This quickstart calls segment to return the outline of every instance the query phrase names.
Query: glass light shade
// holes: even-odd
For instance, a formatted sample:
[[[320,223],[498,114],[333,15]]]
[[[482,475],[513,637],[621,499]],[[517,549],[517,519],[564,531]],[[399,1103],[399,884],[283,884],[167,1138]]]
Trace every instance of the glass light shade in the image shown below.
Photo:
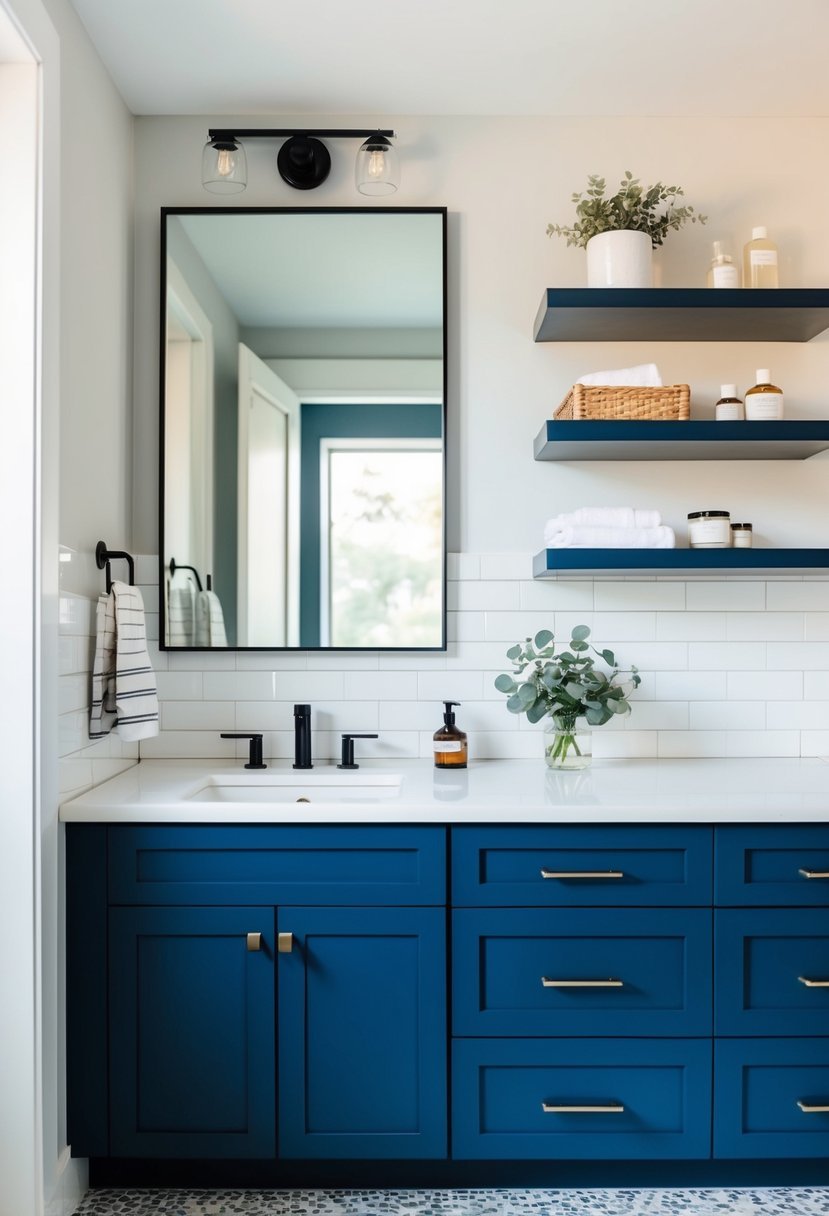
[[[202,162],[202,183],[204,188],[212,193],[229,194],[241,192],[247,187],[247,171],[246,156],[243,146],[237,140],[209,140],[203,149]]]
[[[355,173],[356,186],[360,193],[372,196],[379,196],[393,193],[397,190],[400,178],[398,157],[396,150],[387,138],[377,135],[368,138],[361,146],[357,154]]]

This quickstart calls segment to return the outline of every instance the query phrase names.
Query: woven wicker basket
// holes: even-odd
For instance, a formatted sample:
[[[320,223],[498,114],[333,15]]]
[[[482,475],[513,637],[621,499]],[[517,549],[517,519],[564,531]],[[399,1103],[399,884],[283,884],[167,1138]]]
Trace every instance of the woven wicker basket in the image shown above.
[[[652,420],[688,420],[690,416],[690,386],[685,384],[656,387],[622,386],[599,386],[575,384],[553,415],[557,419]]]

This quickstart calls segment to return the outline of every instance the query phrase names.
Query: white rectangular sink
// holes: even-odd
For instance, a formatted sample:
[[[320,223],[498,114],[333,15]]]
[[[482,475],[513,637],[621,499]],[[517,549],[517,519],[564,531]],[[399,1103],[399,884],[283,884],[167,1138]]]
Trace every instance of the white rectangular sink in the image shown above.
[[[396,798],[400,795],[401,775],[392,773],[355,773],[354,775],[275,773],[267,775],[215,775],[208,778],[204,784],[188,796],[188,800],[211,803],[239,803],[267,805],[299,803],[320,804],[345,804],[385,802]]]

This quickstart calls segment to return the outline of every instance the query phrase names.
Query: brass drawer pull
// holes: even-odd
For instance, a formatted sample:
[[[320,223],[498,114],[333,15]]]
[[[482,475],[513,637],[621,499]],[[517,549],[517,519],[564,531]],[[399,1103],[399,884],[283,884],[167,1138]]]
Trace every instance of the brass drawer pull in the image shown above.
[[[829,1104],[810,1104],[798,1099],[797,1103],[798,1107],[805,1113],[829,1113]]]
[[[544,869],[540,871],[542,879],[622,879],[624,876],[623,872],[614,870],[600,871],[555,871]]]
[[[823,871],[811,870],[803,868],[800,868],[798,873],[807,879],[829,879],[829,871]]]
[[[262,947],[262,932],[249,932],[246,936],[246,940],[247,950],[250,952],[260,951]]]
[[[625,1109],[624,1105],[617,1103],[599,1104],[595,1105],[551,1104],[542,1102],[542,1109],[544,1113],[623,1113]]]
[[[546,988],[620,988],[624,986],[624,982],[619,979],[570,980],[566,979],[552,979],[542,975],[542,986]]]
[[[829,980],[816,980],[801,976],[797,979],[808,988],[829,988]]]
[[[277,940],[277,947],[278,953],[291,953],[293,949],[294,940],[292,932],[279,932]]]

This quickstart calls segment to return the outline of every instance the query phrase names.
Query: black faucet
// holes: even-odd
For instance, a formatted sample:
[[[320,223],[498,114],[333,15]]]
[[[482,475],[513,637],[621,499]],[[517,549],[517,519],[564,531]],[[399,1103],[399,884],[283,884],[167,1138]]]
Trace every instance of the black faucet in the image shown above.
[[[293,769],[313,769],[312,756],[311,710],[310,704],[294,704],[295,734],[295,759]]]
[[[354,745],[353,740],[357,738],[366,739],[379,738],[378,734],[374,733],[343,733],[342,738],[342,746],[341,763],[336,766],[340,769],[356,769],[360,767],[354,760]]]
[[[259,733],[249,733],[229,732],[221,734],[221,738],[232,739],[248,739],[250,744],[249,749],[249,762],[245,765],[245,769],[264,769],[268,767],[263,761],[263,735]]]

